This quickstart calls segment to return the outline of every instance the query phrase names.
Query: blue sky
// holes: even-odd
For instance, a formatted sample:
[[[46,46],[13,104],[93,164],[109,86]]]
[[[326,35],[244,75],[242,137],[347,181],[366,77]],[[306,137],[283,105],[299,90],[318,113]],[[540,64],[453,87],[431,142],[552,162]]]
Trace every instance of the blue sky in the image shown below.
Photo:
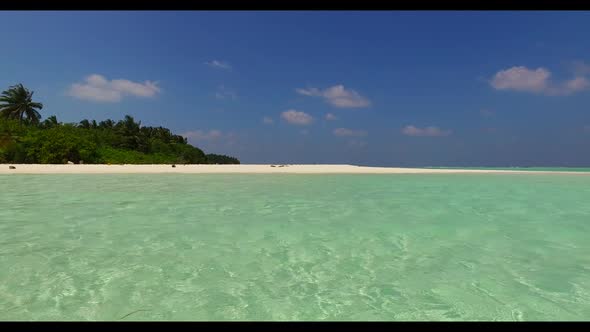
[[[5,31],[0,59],[0,87],[21,83],[35,91],[35,97],[45,105],[42,116],[56,115],[63,122],[77,122],[83,119],[119,119],[129,113],[147,125],[162,125],[187,136],[190,142],[208,152],[236,155],[243,163],[345,163],[392,166],[590,166],[590,14],[586,12],[425,12],[272,12],[0,12],[0,29]]]

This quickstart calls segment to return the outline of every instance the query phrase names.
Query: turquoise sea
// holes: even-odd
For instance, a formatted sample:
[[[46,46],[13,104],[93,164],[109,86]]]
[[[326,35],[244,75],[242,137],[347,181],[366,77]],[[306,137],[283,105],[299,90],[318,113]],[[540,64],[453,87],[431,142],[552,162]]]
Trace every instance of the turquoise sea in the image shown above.
[[[590,172],[590,168],[578,167],[423,167],[426,169],[455,169],[478,170],[502,170],[525,171],[543,171],[548,172],[546,171],[561,172]]]
[[[590,320],[590,176],[533,174],[279,175],[240,175],[162,174],[158,175],[0,175],[0,320],[356,320],[417,321],[431,320]]]

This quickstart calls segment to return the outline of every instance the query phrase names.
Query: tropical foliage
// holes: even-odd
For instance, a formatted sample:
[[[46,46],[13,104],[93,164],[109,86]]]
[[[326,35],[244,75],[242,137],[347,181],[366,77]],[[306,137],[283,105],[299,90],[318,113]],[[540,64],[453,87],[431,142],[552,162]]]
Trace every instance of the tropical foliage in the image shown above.
[[[69,162],[80,163],[143,164],[164,164],[168,163],[189,164],[221,164],[225,163],[240,164],[236,158],[220,155],[210,154],[206,155],[202,150],[187,143],[186,138],[173,134],[168,128],[144,126],[129,115],[117,122],[110,119],[98,122],[85,119],[76,124],[58,122],[56,116],[51,116],[43,121],[37,109],[41,109],[43,105],[32,100],[33,93],[20,84],[3,92],[0,98],[0,163],[65,163]]]
[[[12,86],[7,90],[3,91],[0,97],[0,115],[5,118],[12,119],[16,119],[21,123],[24,121],[32,124],[36,124],[40,121],[41,116],[37,109],[41,110],[44,106],[40,103],[32,101],[33,92],[25,88],[22,84],[17,84],[19,85]]]
[[[233,157],[228,156],[224,155],[211,154],[207,154],[206,157],[208,163],[213,164],[240,164],[239,160]]]

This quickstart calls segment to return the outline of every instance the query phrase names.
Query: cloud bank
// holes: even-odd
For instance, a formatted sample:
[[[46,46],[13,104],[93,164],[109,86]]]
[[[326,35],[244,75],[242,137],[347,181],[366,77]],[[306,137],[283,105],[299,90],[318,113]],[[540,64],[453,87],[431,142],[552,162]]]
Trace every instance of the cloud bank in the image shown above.
[[[320,97],[333,106],[339,108],[360,108],[369,107],[371,104],[369,100],[354,90],[350,89],[346,89],[343,85],[336,85],[323,90],[316,88],[309,88],[305,89],[301,88],[296,89],[297,93],[305,96]]]
[[[107,80],[104,76],[97,74],[93,74],[86,77],[83,83],[73,83],[68,90],[67,95],[79,99],[97,102],[120,102],[126,96],[132,96],[144,98],[148,98],[153,97],[161,91],[156,82],[151,81],[139,82],[135,82],[125,79],[119,79]]]

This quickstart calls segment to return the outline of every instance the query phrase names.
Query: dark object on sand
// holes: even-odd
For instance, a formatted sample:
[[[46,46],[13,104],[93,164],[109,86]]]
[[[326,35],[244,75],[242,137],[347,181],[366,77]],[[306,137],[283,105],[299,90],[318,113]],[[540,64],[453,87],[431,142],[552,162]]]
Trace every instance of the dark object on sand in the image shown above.
[[[274,165],[270,165],[270,167],[277,167]]]
[[[16,169],[16,167],[14,166],[9,166],[9,169]]]
[[[175,168],[177,166],[173,164],[172,167],[173,168]]]

